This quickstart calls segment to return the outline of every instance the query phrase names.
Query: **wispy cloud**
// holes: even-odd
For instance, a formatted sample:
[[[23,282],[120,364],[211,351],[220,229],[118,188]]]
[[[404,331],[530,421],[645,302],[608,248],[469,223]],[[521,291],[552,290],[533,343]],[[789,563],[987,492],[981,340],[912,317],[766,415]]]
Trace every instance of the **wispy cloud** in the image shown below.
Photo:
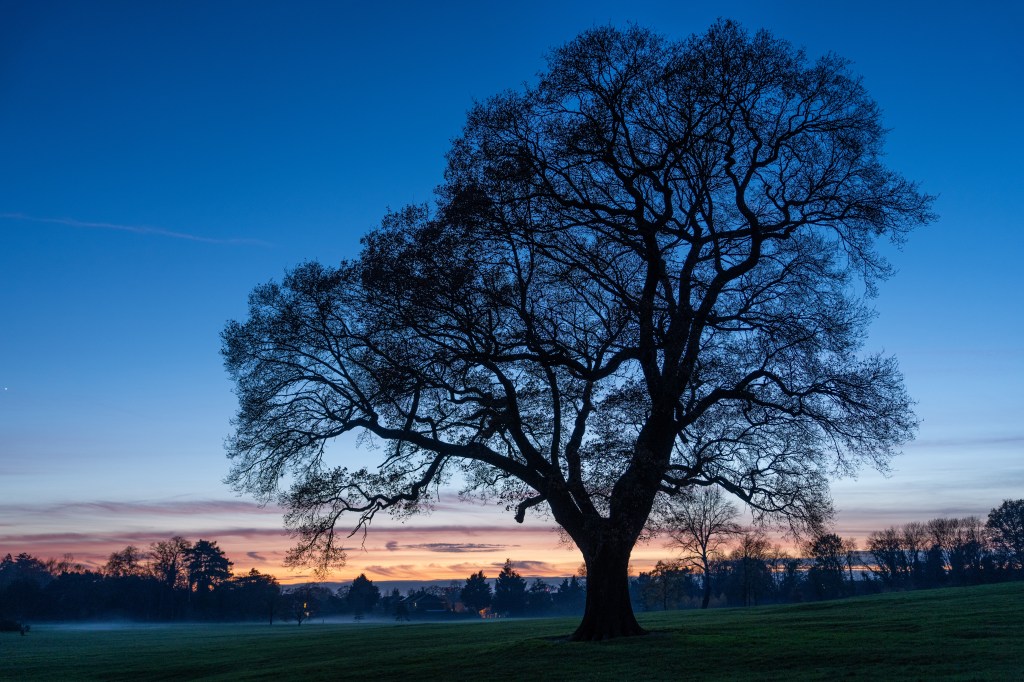
[[[210,244],[245,246],[272,246],[271,243],[261,240],[242,238],[215,238],[184,232],[169,230],[157,227],[142,225],[130,225],[102,222],[85,221],[69,218],[55,218],[31,216],[19,213],[0,213],[0,218],[46,224],[54,224],[80,228],[127,232]]]
[[[261,506],[254,502],[242,500],[211,500],[120,501],[83,501],[43,504],[0,504],[0,516],[17,514],[22,515],[29,514],[47,516],[106,514],[131,517],[142,515],[211,515],[235,513],[267,515],[268,514],[279,515],[283,510],[273,505]]]
[[[463,563],[448,564],[443,567],[452,573],[461,574],[473,573],[487,568],[492,564],[480,564],[469,562],[461,562]],[[431,564],[427,566],[432,566],[438,568],[436,564]]]
[[[1009,434],[998,436],[978,436],[920,439],[907,444],[908,448],[964,447],[977,447],[1024,444],[1024,434]]]
[[[364,567],[364,571],[371,574],[388,578],[422,579],[422,567],[413,564],[389,565],[388,566],[378,565],[370,565]]]
[[[518,535],[545,534],[551,533],[555,527],[542,526],[529,526],[510,523],[506,525],[484,524],[479,525],[459,524],[417,525],[375,525],[369,528],[369,534],[380,536],[408,535],[419,536],[430,534],[457,534],[468,537],[501,533]]]
[[[389,541],[385,546],[388,551],[407,550],[423,550],[431,552],[450,553],[477,552],[490,552],[505,549],[509,547],[515,547],[518,545],[490,544],[468,543],[428,543],[401,545],[395,541]]]
[[[140,545],[147,545],[181,533],[153,531],[113,530],[104,533],[64,532],[42,533],[22,533],[0,534],[0,546],[27,546],[30,550],[33,546],[65,543],[77,546]],[[248,540],[257,539],[286,539],[285,531],[274,528],[234,528],[226,527],[184,534],[199,539],[219,540],[225,538]]]
[[[519,572],[527,572],[531,574],[551,575],[557,572],[557,567],[549,562],[532,560],[519,560],[517,561],[512,561],[513,568]],[[504,562],[500,563],[492,563],[491,566],[498,569],[504,568]]]
[[[284,530],[273,528],[248,528],[225,527],[205,530],[201,532],[163,532],[152,530],[112,530],[100,533],[74,532],[26,533],[0,532],[0,554],[25,552],[42,558],[57,557],[68,552],[85,565],[95,567],[103,564],[111,552],[132,545],[146,551],[151,544],[167,539],[175,535],[182,535],[191,540],[204,539],[215,541],[230,554],[244,554],[254,561],[265,562],[267,558],[282,554],[271,549],[264,549],[268,544],[271,548],[286,546],[289,542]],[[256,551],[243,549],[254,544],[260,545],[259,557],[253,556]]]

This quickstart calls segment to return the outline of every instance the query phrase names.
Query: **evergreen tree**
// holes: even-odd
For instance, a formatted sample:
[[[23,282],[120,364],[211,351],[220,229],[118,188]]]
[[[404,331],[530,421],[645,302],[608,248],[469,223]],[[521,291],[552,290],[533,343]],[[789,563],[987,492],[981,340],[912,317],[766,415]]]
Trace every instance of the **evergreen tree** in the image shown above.
[[[526,581],[514,569],[511,559],[507,559],[496,581],[492,603],[494,612],[511,615],[521,615],[525,610],[527,601],[526,596]]]
[[[551,608],[553,603],[550,585],[540,578],[536,578],[529,588],[526,594],[526,608],[527,612],[533,615],[545,615]]]
[[[232,562],[228,560],[224,552],[218,547],[215,541],[208,541],[200,539],[186,553],[189,590],[193,597],[193,604],[201,612],[208,616],[212,606],[211,593],[231,577],[231,570]]]
[[[373,609],[380,599],[380,592],[378,587],[370,580],[364,574],[360,574],[353,582],[347,593],[346,601],[358,619],[367,612]]]
[[[460,597],[464,605],[469,609],[475,611],[480,611],[490,606],[492,597],[491,589],[483,572],[479,571],[466,579],[466,583],[460,593]]]

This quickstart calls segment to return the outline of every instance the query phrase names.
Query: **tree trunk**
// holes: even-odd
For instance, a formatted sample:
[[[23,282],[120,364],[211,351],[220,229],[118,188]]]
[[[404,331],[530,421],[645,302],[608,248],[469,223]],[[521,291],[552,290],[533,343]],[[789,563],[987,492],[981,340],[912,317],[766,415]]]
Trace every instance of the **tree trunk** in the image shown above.
[[[708,608],[711,596],[711,591],[710,572],[706,567],[703,574],[703,595],[701,607],[703,610]]]
[[[583,620],[571,637],[571,641],[598,641],[620,637],[647,634],[635,618],[630,598],[628,578],[628,564],[631,547],[624,548],[620,546],[603,543],[596,551],[584,553],[587,570],[586,606]]]

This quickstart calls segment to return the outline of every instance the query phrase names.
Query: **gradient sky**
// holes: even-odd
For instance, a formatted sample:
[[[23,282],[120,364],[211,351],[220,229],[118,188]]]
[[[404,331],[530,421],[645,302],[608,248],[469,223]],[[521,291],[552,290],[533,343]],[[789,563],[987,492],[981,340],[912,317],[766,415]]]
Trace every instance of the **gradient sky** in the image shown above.
[[[944,515],[985,514],[1004,499],[1024,497],[1024,288],[1019,285],[1024,234],[1020,212],[1024,93],[1023,4],[1014,2],[521,2],[506,13],[502,3],[49,2],[0,0],[0,553],[27,551],[43,558],[70,552],[91,565],[128,543],[142,547],[174,534],[218,540],[241,571],[255,566],[287,580],[302,577],[280,566],[287,541],[277,509],[261,509],[220,482],[229,470],[222,446],[236,404],[219,355],[219,333],[227,319],[243,317],[250,288],[309,258],[331,262],[356,254],[359,239],[388,209],[430,200],[444,167],[444,155],[473,101],[522,84],[543,68],[545,52],[592,26],[633,22],[678,38],[704,31],[719,15],[771,31],[817,56],[831,50],[849,59],[884,112],[890,165],[938,196],[939,221],[912,234],[901,251],[890,250],[899,275],[883,285],[868,347],[898,355],[923,425],[887,479],[872,472],[834,485],[839,533],[858,537],[889,524]],[[435,513],[402,525],[382,517],[337,578],[349,579],[363,570],[373,579],[462,577],[513,557],[527,575],[569,575],[582,561],[541,519],[519,526],[499,506],[462,504],[452,493]],[[637,570],[673,553],[655,541],[633,553]],[[355,462],[375,456],[345,446],[345,457]]]

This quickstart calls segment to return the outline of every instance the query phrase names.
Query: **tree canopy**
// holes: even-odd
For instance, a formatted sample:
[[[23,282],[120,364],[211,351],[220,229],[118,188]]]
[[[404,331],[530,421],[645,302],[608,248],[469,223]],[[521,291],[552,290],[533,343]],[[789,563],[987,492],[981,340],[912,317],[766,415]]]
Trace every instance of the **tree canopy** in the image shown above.
[[[1019,571],[1024,571],[1024,499],[1018,500],[1004,500],[1000,506],[991,510],[986,523],[986,529],[992,542],[1009,565]]]
[[[492,591],[482,570],[467,578],[465,583],[460,592],[460,598],[466,607],[473,611],[480,611],[490,606],[492,599]]]
[[[347,593],[346,599],[349,605],[356,614],[360,615],[372,609],[380,599],[380,592],[378,587],[372,581],[367,578],[365,574],[360,574],[352,583]]]
[[[200,539],[192,546],[184,550],[188,583],[193,591],[201,595],[205,595],[217,586],[230,578],[232,562],[227,558],[223,550],[218,547],[216,541],[209,541]]]
[[[763,518],[817,531],[831,512],[827,479],[866,463],[882,469],[917,425],[895,359],[861,349],[871,311],[865,301],[890,268],[874,246],[879,237],[899,242],[910,228],[929,219],[930,198],[881,162],[884,132],[878,108],[842,59],[829,54],[815,60],[764,31],[751,35],[733,22],[719,21],[705,33],[677,43],[641,28],[589,30],[552,53],[536,84],[475,105],[451,151],[435,207],[409,207],[391,214],[364,239],[361,255],[334,267],[310,262],[252,291],[247,321],[227,324],[222,350],[241,405],[228,446],[234,485],[265,500],[280,498],[299,541],[291,559],[329,564],[343,554],[334,530],[344,512],[357,515],[350,528],[364,526],[381,510],[404,515],[429,504],[428,490],[454,479],[470,493],[503,500],[520,523],[530,509],[550,514],[580,548],[587,565],[587,607],[578,640],[642,633],[629,604],[626,576],[630,552],[660,500],[713,484],[736,496]],[[376,466],[352,470],[333,464],[326,445],[348,432],[368,435],[384,446]]]
[[[491,605],[494,611],[501,614],[521,615],[527,604],[527,583],[514,568],[511,559],[507,559],[495,582],[494,592]]]

